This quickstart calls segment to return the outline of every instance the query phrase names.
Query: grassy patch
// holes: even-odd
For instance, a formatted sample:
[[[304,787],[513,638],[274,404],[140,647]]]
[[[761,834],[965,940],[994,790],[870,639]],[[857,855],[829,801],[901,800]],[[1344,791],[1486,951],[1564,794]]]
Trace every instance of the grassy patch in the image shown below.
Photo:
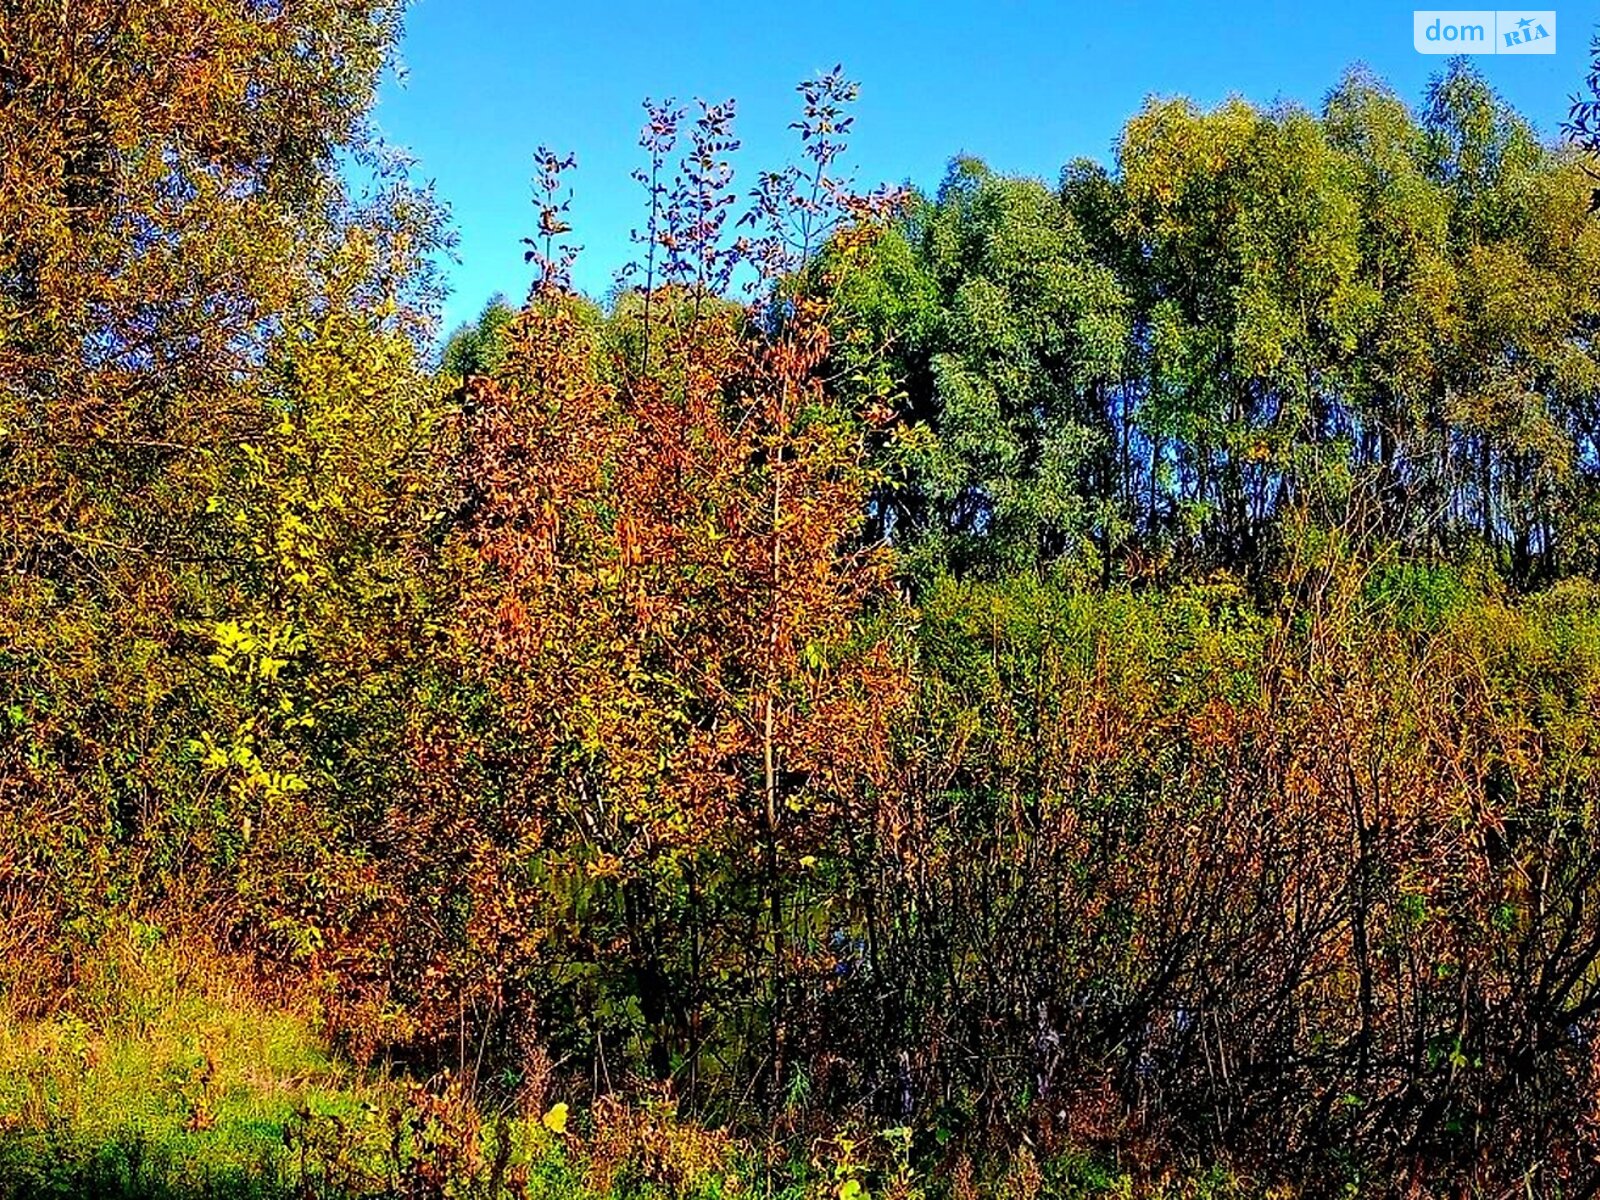
[[[72,990],[45,1016],[24,1019],[11,1014],[0,1026],[0,1188],[10,1195],[139,1197],[274,1195],[285,1189],[294,1153],[286,1134],[308,1120],[349,1115],[381,1104],[392,1085],[362,1076],[326,1053],[306,1015],[265,1002],[218,964],[177,947],[141,944],[136,932],[120,931]]]

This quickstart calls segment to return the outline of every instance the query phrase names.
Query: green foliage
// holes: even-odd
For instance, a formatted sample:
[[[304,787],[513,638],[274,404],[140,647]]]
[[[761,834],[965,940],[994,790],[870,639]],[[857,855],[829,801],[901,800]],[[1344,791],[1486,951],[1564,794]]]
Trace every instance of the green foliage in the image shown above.
[[[1302,511],[1426,555],[1483,560],[1520,587],[1592,567],[1596,361],[1586,332],[1595,319],[1600,236],[1588,213],[1589,180],[1579,155],[1547,145],[1464,63],[1441,74],[1415,113],[1365,72],[1351,71],[1316,112],[1230,101],[1207,113],[1183,99],[1153,100],[1123,128],[1114,173],[1084,162],[1069,165],[1055,194],[1033,180],[998,178],[975,160],[957,160],[936,200],[913,203],[897,237],[881,240],[840,310],[844,386],[892,405],[900,417],[876,450],[889,482],[876,499],[876,528],[904,551],[909,570],[925,581],[943,570],[985,575],[1075,561],[1091,577],[1139,576],[1168,563],[1223,566],[1262,578],[1281,557],[1284,518]]]
[[[1368,599],[1399,627],[1434,632],[1449,624],[1477,599],[1460,572],[1448,567],[1433,567],[1417,564],[1397,564],[1374,573],[1366,587]]]
[[[505,356],[505,330],[514,318],[516,310],[499,294],[487,303],[477,319],[456,329],[446,341],[440,355],[440,371],[446,375],[463,378],[473,375],[493,375]]]
[[[1095,475],[1111,451],[1098,394],[1117,377],[1128,336],[1125,298],[1112,272],[1094,262],[1074,219],[1057,196],[1037,182],[999,178],[973,159],[954,164],[936,202],[917,202],[901,234],[879,240],[842,295],[844,360],[869,352],[884,364],[903,364],[905,391],[896,393],[883,365],[873,374],[853,371],[850,384],[900,407],[906,418],[886,447],[892,484],[879,497],[879,526],[908,547],[912,569],[975,568],[1003,572],[1044,563],[1079,547],[1099,523]]]

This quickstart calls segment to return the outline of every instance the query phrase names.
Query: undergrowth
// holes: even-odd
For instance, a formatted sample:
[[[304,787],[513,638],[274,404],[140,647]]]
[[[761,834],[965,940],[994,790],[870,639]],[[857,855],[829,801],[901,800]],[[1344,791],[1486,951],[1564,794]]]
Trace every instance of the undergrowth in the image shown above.
[[[6,1011],[0,1027],[0,1196],[110,1200],[376,1200],[380,1197],[570,1200],[698,1200],[751,1195],[796,1200],[949,1197],[953,1200],[1140,1196],[1229,1197],[1253,1193],[1226,1172],[1211,1170],[1176,1180],[1143,1180],[1083,1153],[1063,1154],[1039,1163],[1031,1153],[977,1155],[936,1144],[914,1155],[911,1130],[843,1124],[826,1135],[812,1129],[761,1145],[689,1121],[661,1094],[626,1104],[606,1097],[579,1111],[558,1100],[531,1107],[516,1096],[495,1098],[448,1070],[421,1082],[387,1064],[359,1068],[328,1049],[314,1001],[277,993],[194,945],[166,943],[155,929],[134,924],[117,929],[93,961],[79,968],[77,984],[46,1012]]]

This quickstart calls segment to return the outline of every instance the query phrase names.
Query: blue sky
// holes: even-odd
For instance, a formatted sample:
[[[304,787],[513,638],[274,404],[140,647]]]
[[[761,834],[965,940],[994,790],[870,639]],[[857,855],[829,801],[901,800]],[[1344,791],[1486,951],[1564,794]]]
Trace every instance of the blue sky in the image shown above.
[[[1315,106],[1349,63],[1363,61],[1413,102],[1445,60],[1414,52],[1411,6],[1361,0],[1307,5],[1258,1],[1194,5],[1154,1],[1099,5],[941,2],[736,4],[675,0],[669,4],[584,0],[557,6],[524,0],[415,0],[403,49],[407,77],[385,83],[377,114],[384,136],[417,156],[421,177],[434,180],[460,231],[459,263],[450,264],[446,328],[473,316],[496,290],[520,300],[531,279],[518,239],[533,230],[532,155],[539,143],[578,154],[573,221],[584,251],[575,274],[579,285],[598,296],[633,253],[627,234],[640,223],[641,197],[628,173],[641,161],[636,143],[644,96],[738,100],[743,149],[735,160],[744,180],[791,157],[796,81],[839,62],[862,85],[850,162],[862,184],[908,181],[932,188],[956,153],[978,154],[999,169],[1054,179],[1062,164],[1080,154],[1108,162],[1117,131],[1149,94],[1183,94],[1209,105],[1234,92],[1261,103],[1287,98]],[[1585,71],[1587,46],[1600,6],[1559,7],[1556,55],[1477,57],[1488,79],[1546,133],[1553,136]]]

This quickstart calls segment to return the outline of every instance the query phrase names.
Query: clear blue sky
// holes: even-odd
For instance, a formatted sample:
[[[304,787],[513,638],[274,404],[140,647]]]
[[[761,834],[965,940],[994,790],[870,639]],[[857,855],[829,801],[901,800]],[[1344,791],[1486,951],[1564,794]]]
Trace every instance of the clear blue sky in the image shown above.
[[[1152,94],[1183,94],[1209,105],[1235,92],[1263,104],[1281,98],[1316,105],[1349,63],[1363,61],[1414,103],[1444,59],[1414,52],[1411,5],[1359,0],[1306,4],[1247,0],[1199,5],[1162,2],[1075,4],[908,2],[717,3],[578,0],[557,6],[534,0],[415,0],[403,49],[407,78],[384,86],[377,117],[384,136],[418,156],[420,176],[435,180],[461,234],[445,328],[472,317],[496,290],[520,300],[530,280],[518,240],[533,230],[532,155],[539,143],[578,154],[573,213],[577,239],[585,248],[577,269],[578,285],[599,296],[632,252],[627,233],[641,222],[640,193],[628,174],[641,160],[636,144],[643,97],[737,98],[744,149],[735,160],[745,181],[790,157],[796,81],[840,61],[862,87],[850,160],[861,183],[909,181],[931,189],[956,153],[975,153],[1000,169],[1054,179],[1062,164],[1080,154],[1108,162],[1119,126]],[[1588,41],[1600,8],[1592,3],[1558,8],[1557,55],[1476,57],[1488,79],[1552,137],[1585,71]]]

